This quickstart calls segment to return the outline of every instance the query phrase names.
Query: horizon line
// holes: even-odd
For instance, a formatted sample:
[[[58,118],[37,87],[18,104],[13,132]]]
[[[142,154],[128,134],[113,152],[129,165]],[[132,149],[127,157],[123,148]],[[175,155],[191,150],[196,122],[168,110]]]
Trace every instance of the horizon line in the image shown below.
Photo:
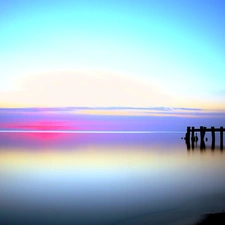
[[[130,110],[128,109],[135,110],[150,110],[169,111],[179,110],[190,111],[202,112],[207,111],[224,111],[225,113],[225,108],[209,109],[209,108],[189,107],[183,107],[163,106],[150,106],[146,107],[124,106],[48,106],[50,107],[43,106],[45,107],[37,106],[28,106],[26,107],[0,107],[0,110],[13,110],[11,109],[20,110],[24,109],[31,110],[36,110],[34,109],[41,110],[56,110],[61,109],[72,110],[77,109],[88,110],[92,109],[97,110]]]
[[[108,131],[100,130],[0,130],[0,133],[77,133],[96,134],[133,134],[158,133],[182,133],[186,131],[153,131],[147,130],[143,131],[137,130],[138,131],[132,130],[106,130]]]
[[[38,109],[110,109],[114,110],[121,109],[138,109],[143,110],[147,109],[160,110],[170,110],[174,109],[187,110],[202,110],[205,108],[193,107],[181,107],[163,106],[145,106],[147,107],[135,106],[48,106],[50,107],[43,106],[45,107],[39,106],[29,106],[25,107],[19,106],[21,107],[0,107],[0,109]]]

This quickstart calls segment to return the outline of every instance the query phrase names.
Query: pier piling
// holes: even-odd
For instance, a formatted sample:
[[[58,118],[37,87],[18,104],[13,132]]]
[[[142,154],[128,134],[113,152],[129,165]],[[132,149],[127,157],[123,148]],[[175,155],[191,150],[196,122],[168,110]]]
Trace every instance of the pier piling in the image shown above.
[[[191,132],[191,137],[192,149],[194,149],[194,141],[195,143],[194,130],[196,128],[192,127]]]
[[[187,132],[185,138],[188,150],[189,148],[190,150],[190,140],[191,138],[192,148],[194,148],[194,142],[197,142],[197,133],[195,138],[194,133],[196,132],[200,132],[200,149],[205,149],[205,140],[204,140],[206,132],[211,132],[212,140],[211,145],[211,149],[215,149],[215,132],[220,132],[220,149],[223,150],[223,132],[225,132],[225,128],[222,126],[219,128],[215,128],[213,125],[211,128],[203,127],[205,126],[200,126],[200,128],[197,128],[188,126],[187,128]],[[206,140],[208,139],[207,137]]]
[[[188,150],[189,148],[190,150],[190,127],[187,127],[187,132],[185,138]]]
[[[223,150],[223,128],[221,125],[220,130],[220,149]]]
[[[204,138],[206,130],[206,128],[202,126],[200,128],[200,147],[201,149],[205,149],[205,145]]]
[[[215,128],[213,127],[211,127],[212,141],[211,145],[211,149],[214,150],[215,148]]]

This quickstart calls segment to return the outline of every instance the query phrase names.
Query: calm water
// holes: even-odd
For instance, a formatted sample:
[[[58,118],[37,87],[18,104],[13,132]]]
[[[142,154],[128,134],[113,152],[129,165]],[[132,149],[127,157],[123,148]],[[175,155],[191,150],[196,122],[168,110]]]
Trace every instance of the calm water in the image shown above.
[[[201,214],[225,209],[225,154],[218,147],[212,152],[210,148],[210,137],[206,144],[207,148],[201,151],[198,146],[193,150],[187,150],[184,141],[180,139],[183,133],[141,133],[97,134],[85,133],[0,133],[0,224],[37,224],[110,225],[175,224],[192,224]]]

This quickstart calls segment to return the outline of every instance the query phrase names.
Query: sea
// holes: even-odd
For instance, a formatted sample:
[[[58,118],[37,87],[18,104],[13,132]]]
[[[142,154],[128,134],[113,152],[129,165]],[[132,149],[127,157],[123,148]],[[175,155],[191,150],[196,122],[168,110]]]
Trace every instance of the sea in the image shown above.
[[[0,130],[0,224],[23,225],[166,225],[190,225],[195,224],[207,213],[220,212],[225,210],[225,155],[224,150],[220,148],[219,134],[216,134],[216,144],[215,149],[211,149],[211,133],[206,134],[205,148],[201,149],[198,141],[189,149],[183,139],[186,131],[186,126],[179,130],[173,129],[169,130],[155,129],[145,129],[137,130],[137,126],[132,130],[130,125],[128,130],[104,129],[90,130],[62,129],[62,123],[58,126],[53,126],[46,122],[37,122],[25,128],[20,126],[14,121],[14,129],[9,126]]]

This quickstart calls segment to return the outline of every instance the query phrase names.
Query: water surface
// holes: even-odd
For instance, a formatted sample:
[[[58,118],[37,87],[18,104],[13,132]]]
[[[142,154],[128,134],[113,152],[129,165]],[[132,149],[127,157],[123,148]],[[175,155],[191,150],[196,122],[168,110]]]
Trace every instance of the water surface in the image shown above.
[[[193,149],[187,150],[185,143],[182,139],[183,133],[96,133],[40,133],[33,132],[21,133],[15,132],[9,133],[1,132],[0,137],[0,222],[10,224],[57,224],[96,225],[169,224],[192,224],[201,214],[225,209],[225,153],[219,149],[218,144],[214,152],[210,148],[210,142],[206,144],[206,149],[202,150],[197,146]]]

